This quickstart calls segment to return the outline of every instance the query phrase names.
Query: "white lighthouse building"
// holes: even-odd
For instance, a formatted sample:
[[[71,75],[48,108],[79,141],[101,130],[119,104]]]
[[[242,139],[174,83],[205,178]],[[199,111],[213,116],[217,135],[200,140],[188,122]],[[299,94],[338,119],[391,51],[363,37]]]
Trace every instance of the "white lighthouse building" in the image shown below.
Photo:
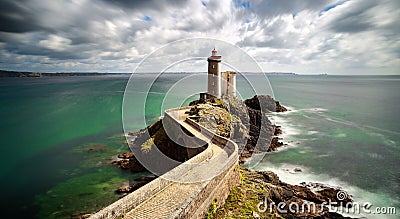
[[[217,55],[217,50],[214,48],[210,57],[207,58],[208,64],[208,82],[207,93],[200,93],[200,99],[204,100],[206,99],[221,98],[221,96],[236,96],[236,72],[229,71],[220,73],[220,63],[222,59],[221,55]]]
[[[220,98],[221,97],[220,76],[220,68],[221,56],[217,55],[217,50],[214,48],[212,51],[212,55],[207,59],[208,63],[208,91],[207,89],[208,98],[212,98],[212,97],[216,98]]]
[[[222,91],[221,89],[222,96],[236,96],[236,72],[232,71],[221,72],[222,78],[221,76],[222,82]]]

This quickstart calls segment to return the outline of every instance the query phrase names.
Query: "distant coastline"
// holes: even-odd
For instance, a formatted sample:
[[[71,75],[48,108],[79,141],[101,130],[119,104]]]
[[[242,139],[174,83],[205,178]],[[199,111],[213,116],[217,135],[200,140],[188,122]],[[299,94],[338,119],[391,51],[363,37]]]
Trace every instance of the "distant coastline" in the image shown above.
[[[49,77],[60,76],[94,76],[115,75],[129,75],[133,73],[113,73],[91,72],[52,72],[54,73],[46,72],[22,71],[16,71],[0,70],[0,77],[40,77],[47,76],[45,77],[51,76]],[[298,74],[290,72],[265,72],[265,74],[270,75],[298,75]],[[205,73],[203,72],[169,72],[167,73],[184,74],[188,74]],[[242,74],[259,74],[261,73],[251,72],[245,72]],[[158,73],[145,73],[148,74],[160,74]]]
[[[40,77],[47,76],[45,77],[51,76],[49,77],[56,76],[92,76],[111,75],[127,75],[131,73],[109,73],[89,72],[63,72],[47,73],[39,72],[19,71],[12,71],[0,70],[0,77]]]

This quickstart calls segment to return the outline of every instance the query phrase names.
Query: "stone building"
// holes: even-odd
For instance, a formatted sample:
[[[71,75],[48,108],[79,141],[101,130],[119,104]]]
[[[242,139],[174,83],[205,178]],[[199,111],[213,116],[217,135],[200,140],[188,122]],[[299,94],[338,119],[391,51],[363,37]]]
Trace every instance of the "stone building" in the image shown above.
[[[207,59],[208,63],[208,89],[207,94],[211,97],[220,98],[221,96],[220,77],[220,68],[221,56],[217,55],[217,50],[214,48],[212,51],[212,55]]]
[[[221,72],[222,79],[221,77],[222,87],[221,85],[222,89],[221,92],[222,96],[236,96],[236,72],[232,71]]]
[[[217,50],[214,48],[210,57],[207,58],[208,64],[208,82],[207,93],[200,93],[200,99],[222,98],[220,96],[236,96],[236,72],[230,71],[220,73],[220,62],[222,61],[222,57],[219,55],[217,55]]]

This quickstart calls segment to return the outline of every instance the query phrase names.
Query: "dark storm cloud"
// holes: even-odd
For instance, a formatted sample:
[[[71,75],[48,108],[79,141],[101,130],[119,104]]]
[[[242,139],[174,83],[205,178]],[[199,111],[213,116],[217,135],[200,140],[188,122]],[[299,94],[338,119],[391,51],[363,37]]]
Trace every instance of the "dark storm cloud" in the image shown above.
[[[80,60],[89,58],[95,56],[103,51],[121,50],[116,44],[128,43],[130,37],[134,35],[135,31],[144,27],[142,22],[133,20],[129,21],[129,18],[115,6],[97,1],[65,1],[43,0],[4,0],[0,2],[0,42],[3,42],[2,49],[8,53],[18,55],[39,56],[59,60]],[[124,23],[122,26],[118,23]]]
[[[56,51],[48,49],[34,45],[22,43],[17,42],[15,43],[9,43],[5,46],[5,50],[11,53],[19,55],[26,55],[41,56],[48,57],[54,59],[60,60],[75,59],[85,59],[90,57],[90,54],[84,51],[76,50],[78,49],[73,49],[65,51]],[[34,36],[31,40],[40,42],[41,37]]]
[[[324,66],[331,60],[339,67],[344,66],[346,61],[366,54],[374,54],[376,63],[393,63],[394,67],[399,56],[400,0],[394,0],[208,0],[33,0],[0,0],[0,64],[0,68],[7,68],[21,64],[25,66],[34,66],[45,69],[66,70],[70,68],[96,69],[100,71],[111,68],[130,69],[132,63],[136,64],[148,53],[171,41],[193,37],[209,37],[224,40],[248,49],[254,57],[264,62],[289,64],[308,63],[313,66],[319,65]],[[164,55],[172,55],[182,51],[176,50]],[[369,39],[371,46],[366,46],[365,39]],[[366,64],[370,58],[366,56],[363,60]],[[345,60],[341,64],[336,60]],[[371,62],[370,66],[377,65]],[[205,53],[209,52],[207,47]]]
[[[357,0],[359,1],[350,2],[349,6],[328,23],[328,27],[331,31],[339,33],[348,33],[352,34],[367,31],[375,31],[389,40],[395,39],[399,37],[399,33],[400,23],[398,22],[400,18],[399,9],[400,11],[400,1],[396,0],[385,0],[381,1],[367,0]]]
[[[350,8],[350,9],[345,11],[334,20],[330,25],[330,29],[336,32],[347,33],[355,33],[364,31],[370,29],[374,27],[373,23],[371,21],[371,17],[374,14],[368,14],[369,10],[373,8],[380,3],[376,1],[363,1],[358,3],[355,7]]]
[[[35,22],[36,18],[34,13],[24,6],[25,1],[17,0],[2,0],[0,3],[0,31],[7,32],[14,32],[19,33],[37,30],[39,27]]]
[[[101,0],[104,2],[110,5],[115,6],[121,7],[121,8],[130,10],[139,9],[149,9],[160,10],[166,7],[167,6],[180,6],[187,2],[187,0]]]

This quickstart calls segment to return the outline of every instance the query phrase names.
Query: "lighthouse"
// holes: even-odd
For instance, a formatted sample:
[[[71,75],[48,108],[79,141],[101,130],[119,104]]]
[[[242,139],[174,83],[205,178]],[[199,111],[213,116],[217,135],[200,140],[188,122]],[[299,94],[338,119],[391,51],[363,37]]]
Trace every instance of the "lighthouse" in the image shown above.
[[[221,73],[222,86],[222,96],[230,96],[235,97],[236,95],[236,72],[232,71],[226,71]]]
[[[219,98],[221,97],[220,76],[220,68],[221,56],[217,55],[217,50],[214,48],[210,57],[209,56],[207,60],[208,62],[208,87],[207,94],[208,98]]]

